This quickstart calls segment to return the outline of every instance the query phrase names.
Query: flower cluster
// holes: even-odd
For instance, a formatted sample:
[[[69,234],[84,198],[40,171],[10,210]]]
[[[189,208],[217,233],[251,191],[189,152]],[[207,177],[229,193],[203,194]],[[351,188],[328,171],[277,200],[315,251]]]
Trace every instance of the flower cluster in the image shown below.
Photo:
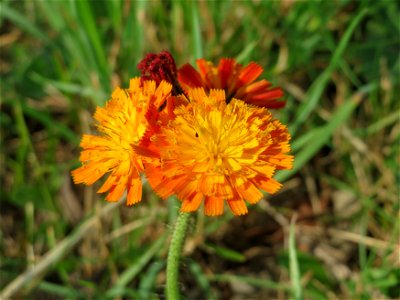
[[[273,195],[282,185],[273,178],[275,170],[292,168],[293,156],[288,155],[290,135],[286,126],[274,119],[268,109],[284,107],[285,102],[281,100],[283,94],[281,88],[271,88],[271,83],[265,80],[257,80],[263,70],[259,65],[252,63],[244,67],[232,59],[221,59],[217,67],[203,59],[197,61],[199,72],[189,63],[177,70],[173,56],[164,50],[159,54],[149,54],[138,66],[142,73],[141,77],[132,79],[128,89],[117,88],[104,108],[97,108],[94,116],[100,135],[84,135],[81,142],[82,151],[80,157],[82,166],[72,172],[74,182],[90,185],[109,173],[99,193],[108,192],[107,201],[119,201],[126,189],[128,206],[140,202],[142,190],[141,176],[142,172],[154,190],[160,197],[165,198],[175,194],[182,203],[181,211],[187,212],[196,211],[203,202],[205,215],[214,216],[223,214],[225,202],[235,215],[247,214],[247,203],[254,204],[264,197],[260,189]]]

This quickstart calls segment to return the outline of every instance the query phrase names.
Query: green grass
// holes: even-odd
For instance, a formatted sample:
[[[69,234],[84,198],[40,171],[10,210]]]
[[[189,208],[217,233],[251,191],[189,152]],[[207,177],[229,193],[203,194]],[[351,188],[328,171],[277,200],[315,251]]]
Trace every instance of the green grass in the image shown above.
[[[295,300],[299,300],[303,299],[303,293],[301,284],[300,279],[300,273],[296,247],[295,242],[295,217],[291,222],[289,236],[288,246],[289,256],[290,278],[291,278],[292,296]]]
[[[391,299],[399,297],[400,274],[398,270],[399,216],[400,173],[399,169],[400,125],[399,85],[400,71],[399,53],[400,41],[399,9],[396,1],[300,1],[296,2],[260,1],[41,1],[5,1],[0,2],[1,46],[0,50],[1,100],[0,122],[1,128],[1,185],[0,288],[13,298],[83,298],[106,299],[115,298],[160,299],[163,295],[168,232],[175,219],[179,203],[175,199],[166,203],[156,197],[146,184],[141,205],[127,208],[123,205],[107,206],[102,195],[97,195],[92,187],[73,186],[69,172],[78,166],[80,136],[94,129],[91,117],[97,105],[105,104],[115,86],[127,86],[130,78],[139,75],[136,65],[146,53],[168,50],[175,56],[178,66],[202,57],[215,61],[222,57],[234,57],[244,64],[254,60],[264,68],[264,77],[286,90],[287,107],[275,115],[290,127],[295,162],[293,170],[278,173],[277,178],[285,183],[281,194],[267,197],[271,207],[261,204],[250,207],[248,216],[234,219],[228,211],[222,218],[210,218],[197,215],[189,226],[188,248],[182,261],[180,285],[186,299],[274,298],[281,299]],[[295,213],[298,217],[295,230],[289,223]]]

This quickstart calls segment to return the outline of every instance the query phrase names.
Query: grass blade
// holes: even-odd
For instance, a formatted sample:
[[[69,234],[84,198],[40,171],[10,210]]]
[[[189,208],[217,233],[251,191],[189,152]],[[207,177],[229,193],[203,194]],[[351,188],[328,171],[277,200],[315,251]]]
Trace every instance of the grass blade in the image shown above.
[[[146,265],[150,261],[152,257],[158,253],[165,244],[167,237],[166,233],[159,238],[146,252],[143,256],[139,258],[137,262],[132,263],[132,266],[125,270],[115,284],[114,287],[107,292],[107,297],[114,297],[116,292],[123,289],[129,282],[133,280]]]
[[[138,292],[142,300],[143,299],[151,299],[152,292],[154,288],[156,282],[157,276],[161,271],[161,270],[165,268],[165,262],[163,261],[159,261],[152,263],[148,269],[148,270],[143,276],[140,282],[139,288]]]
[[[198,2],[194,1],[190,2],[190,7],[192,19],[192,35],[193,39],[192,43],[194,59],[198,59],[203,57],[203,46],[202,41],[201,30],[199,12]]]
[[[45,111],[36,110],[30,107],[24,103],[21,104],[23,113],[31,118],[36,120],[41,123],[48,128],[49,132],[54,132],[58,136],[64,138],[73,144],[79,144],[79,138],[73,131],[63,124],[55,122],[51,115]]]
[[[305,147],[295,154],[295,157],[293,169],[288,171],[282,171],[278,173],[275,178],[279,181],[284,181],[301,169],[329,140],[336,129],[348,119],[358,104],[358,101],[354,100],[346,102],[338,108],[331,118],[329,122],[323,126],[319,128],[313,129],[312,134],[308,134],[305,142],[302,141],[302,143]]]
[[[323,92],[333,72],[340,63],[341,58],[350,40],[352,34],[359,23],[364,18],[368,11],[367,9],[362,9],[359,13],[354,19],[348,28],[335,51],[328,67],[315,81],[308,91],[306,97],[307,100],[302,104],[298,111],[296,115],[296,119],[294,123],[290,128],[290,130],[294,136],[299,127],[308,117],[315,108],[321,98]]]
[[[254,41],[247,44],[247,45],[236,57],[236,61],[239,63],[243,64],[249,61],[249,57],[250,58],[253,51],[255,49],[259,42],[258,41]]]
[[[295,300],[299,300],[303,299],[302,293],[302,289],[300,279],[300,272],[298,263],[296,247],[295,242],[295,218],[293,218],[290,226],[289,239],[289,256],[290,276],[291,280],[292,292],[293,297]]]
[[[207,299],[216,299],[215,295],[211,292],[210,284],[208,279],[205,274],[204,274],[200,265],[194,261],[190,261],[189,264],[189,268],[194,277],[194,278],[198,284],[204,292]]]
[[[210,243],[206,243],[205,247],[211,251],[213,253],[225,259],[226,260],[228,260],[236,262],[240,262],[242,263],[246,261],[246,258],[243,254],[231,249],[224,247],[218,246],[214,244]]]
[[[107,69],[107,65],[106,56],[101,41],[100,34],[97,27],[92,13],[93,11],[90,6],[90,2],[84,1],[78,1],[76,2],[78,14],[81,18],[80,19],[82,24],[86,30],[93,48],[98,60],[101,69],[104,71]]]
[[[39,289],[45,292],[53,295],[62,297],[63,299],[74,298],[79,298],[84,299],[87,295],[86,296],[81,292],[78,291],[74,288],[67,287],[49,282],[45,281],[43,281],[38,285],[38,289]]]
[[[224,282],[233,282],[242,281],[247,283],[253,286],[265,289],[281,290],[288,291],[290,290],[290,287],[286,284],[276,282],[265,279],[257,278],[246,276],[227,275],[225,274],[221,275],[218,274],[214,275],[208,276],[209,281]]]
[[[37,27],[33,24],[25,17],[14,9],[3,3],[0,3],[0,10],[2,17],[4,17],[8,19],[19,27],[25,31],[38,38],[46,42],[50,42],[50,41],[46,35]]]
[[[48,271],[70,251],[76,246],[79,241],[87,234],[98,221],[98,218],[108,214],[120,205],[126,201],[123,199],[116,203],[106,204],[99,213],[91,217],[85,221],[78,227],[67,237],[60,242],[41,259],[34,267],[27,270],[21,274],[5,287],[0,294],[0,299],[9,299],[14,295],[29,285],[29,288],[33,288],[39,281],[41,277],[45,275]]]

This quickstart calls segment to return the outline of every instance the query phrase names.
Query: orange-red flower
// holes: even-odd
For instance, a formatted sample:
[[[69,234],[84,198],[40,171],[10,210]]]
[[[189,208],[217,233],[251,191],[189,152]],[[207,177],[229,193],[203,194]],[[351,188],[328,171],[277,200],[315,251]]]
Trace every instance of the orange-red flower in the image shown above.
[[[175,193],[182,202],[181,211],[189,212],[197,210],[203,201],[206,215],[217,216],[223,213],[225,200],[235,215],[242,215],[247,213],[247,207],[245,201],[252,204],[258,202],[263,196],[261,189],[271,194],[279,190],[281,184],[272,178],[276,169],[291,169],[293,157],[287,154],[290,149],[289,143],[290,137],[287,128],[278,121],[273,119],[271,114],[263,108],[249,105],[242,101],[233,98],[227,105],[224,90],[212,90],[208,93],[202,88],[189,90],[188,96],[190,100],[184,105],[178,105],[174,110],[175,118],[159,128],[157,133],[151,138],[161,162],[157,167],[145,164],[145,171],[151,185],[160,196],[165,197]]]
[[[145,81],[141,82],[140,78],[133,78],[128,89],[122,89],[118,88],[113,92],[112,97],[106,104],[104,108],[98,107],[93,117],[98,121],[97,128],[101,135],[84,134],[80,145],[83,149],[80,156],[82,166],[72,172],[74,182],[89,185],[94,183],[107,173],[111,173],[97,193],[109,192],[106,201],[118,201],[127,189],[127,204],[131,205],[141,201],[142,187],[140,173],[144,171],[143,162],[151,163],[151,158],[141,156],[134,151],[134,146],[139,144],[149,125],[146,116],[150,108],[158,109],[166,100],[170,96],[172,87],[169,83],[162,81],[157,87],[155,81]]]
[[[247,103],[267,108],[281,108],[285,106],[285,101],[282,101],[283,93],[282,89],[278,87],[272,88],[272,84],[265,79],[259,80],[256,79],[263,73],[263,68],[257,64],[253,62],[244,67],[233,59],[222,58],[217,66],[203,58],[196,61],[199,71],[189,64],[186,64],[178,70],[178,79],[182,87],[186,90],[190,88],[203,87],[208,91],[212,89],[224,89],[227,96],[227,103],[233,98],[241,99]]]
[[[271,194],[276,192],[282,185],[272,178],[276,170],[292,168],[293,157],[287,154],[290,150],[288,129],[272,116],[266,108],[281,108],[286,103],[280,100],[283,94],[281,88],[272,88],[267,80],[257,80],[263,70],[259,65],[252,63],[244,67],[232,59],[222,59],[216,67],[203,59],[197,61],[199,72],[187,64],[177,71],[173,57],[166,51],[159,54],[149,54],[139,65],[143,77],[132,79],[128,89],[117,88],[104,108],[97,108],[94,117],[97,121],[98,135],[84,134],[81,143],[82,151],[80,157],[82,166],[72,172],[74,182],[90,185],[109,173],[98,193],[108,192],[107,201],[118,201],[127,190],[127,205],[141,201],[142,190],[141,173],[145,173],[151,186],[163,199],[175,194],[182,202],[181,211],[188,212],[197,210],[203,202],[205,215],[215,216],[223,214],[225,201],[235,215],[247,214],[246,202],[256,204],[263,196],[261,189]]]

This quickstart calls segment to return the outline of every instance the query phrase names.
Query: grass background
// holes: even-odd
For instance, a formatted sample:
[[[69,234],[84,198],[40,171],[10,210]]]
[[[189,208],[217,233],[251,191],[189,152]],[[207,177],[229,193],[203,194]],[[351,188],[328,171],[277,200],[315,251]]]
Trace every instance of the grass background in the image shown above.
[[[178,65],[203,57],[216,62],[222,57],[234,57],[242,63],[257,61],[265,70],[263,76],[286,91],[287,107],[275,114],[288,125],[293,136],[294,170],[277,174],[286,183],[281,192],[250,208],[249,215],[235,219],[228,211],[222,218],[208,218],[199,213],[192,220],[181,270],[181,290],[187,299],[392,299],[400,298],[399,243],[399,148],[400,130],[399,81],[400,9],[396,1],[48,1],[5,1],[0,2],[1,138],[1,192],[0,285],[3,298],[28,299],[162,299],[165,280],[165,264],[168,239],[178,206],[177,201],[162,202],[145,186],[142,204],[128,208],[122,203],[108,204],[91,187],[73,186],[69,172],[78,166],[80,134],[94,131],[91,116],[96,106],[104,104],[114,87],[127,85],[131,77],[139,74],[136,66],[146,53],[168,50],[174,54]]]

